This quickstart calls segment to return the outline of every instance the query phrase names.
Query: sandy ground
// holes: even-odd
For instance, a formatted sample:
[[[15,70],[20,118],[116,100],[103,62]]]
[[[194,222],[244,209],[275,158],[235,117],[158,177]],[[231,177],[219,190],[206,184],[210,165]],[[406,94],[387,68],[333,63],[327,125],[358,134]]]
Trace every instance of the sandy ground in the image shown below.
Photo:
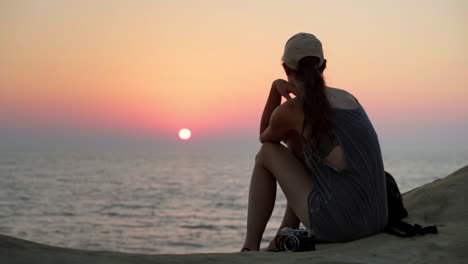
[[[404,219],[409,223],[417,223],[423,225],[438,225],[439,234],[429,234],[412,238],[401,238],[383,233],[347,243],[317,244],[317,251],[299,253],[281,252],[260,252],[176,255],[150,255],[70,249],[40,244],[7,236],[0,235],[0,263],[139,263],[301,263],[397,263],[468,263],[468,206],[464,203],[468,201],[468,165],[444,178],[419,187],[402,195],[410,216]]]

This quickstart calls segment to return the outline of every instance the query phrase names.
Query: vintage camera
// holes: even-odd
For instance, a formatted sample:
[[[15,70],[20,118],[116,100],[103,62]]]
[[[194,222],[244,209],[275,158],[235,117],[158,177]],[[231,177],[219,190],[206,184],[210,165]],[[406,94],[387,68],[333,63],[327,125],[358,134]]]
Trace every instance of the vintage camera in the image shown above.
[[[308,229],[294,229],[286,227],[280,230],[280,234],[276,238],[276,247],[282,251],[300,252],[298,251],[310,251],[315,250],[315,237],[313,231]]]

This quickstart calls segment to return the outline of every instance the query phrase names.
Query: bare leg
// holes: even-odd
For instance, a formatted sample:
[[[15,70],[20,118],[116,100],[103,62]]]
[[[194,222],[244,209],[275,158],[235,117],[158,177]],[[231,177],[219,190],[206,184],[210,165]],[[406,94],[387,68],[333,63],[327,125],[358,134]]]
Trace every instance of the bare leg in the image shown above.
[[[313,179],[308,171],[298,159],[287,148],[280,144],[272,143],[267,142],[263,144],[261,150],[257,155],[254,170],[252,176],[249,194],[249,201],[247,223],[247,233],[245,242],[243,247],[247,247],[251,250],[257,250],[259,249],[262,236],[273,209],[276,195],[276,182],[277,180],[284,193],[288,201],[288,206],[302,223],[308,228],[309,222],[307,201],[307,197],[313,187]]]
[[[259,250],[261,240],[267,223],[271,216],[274,206],[276,195],[276,181],[269,171],[267,170],[257,162],[256,163],[253,172],[250,185],[249,195],[246,239],[243,247],[247,247],[251,250]]]
[[[280,230],[284,228],[284,227],[295,228],[293,229],[299,228],[300,224],[300,221],[291,208],[287,205],[282,222],[276,234],[277,235],[279,235]],[[269,250],[275,250],[277,249],[275,239],[273,239],[267,248]]]
[[[285,227],[296,228],[298,228],[300,224],[300,220],[299,219],[293,211],[289,205],[288,205],[285,211],[284,217],[279,229],[281,229]]]
[[[283,217],[282,222],[276,234],[279,235],[280,230],[286,227],[293,228],[299,228],[300,224],[300,220],[295,214],[288,203]],[[302,159],[302,151],[303,149],[298,135],[290,137],[287,141],[287,149],[297,158],[305,165]],[[277,250],[276,243],[275,239],[273,239],[267,248],[269,250]]]

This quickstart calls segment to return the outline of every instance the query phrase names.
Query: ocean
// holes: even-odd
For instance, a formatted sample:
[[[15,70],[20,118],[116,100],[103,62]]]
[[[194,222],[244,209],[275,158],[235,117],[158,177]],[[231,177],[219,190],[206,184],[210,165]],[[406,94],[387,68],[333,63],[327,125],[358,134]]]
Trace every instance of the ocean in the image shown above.
[[[179,151],[155,150],[151,151],[97,151],[14,153],[0,154],[0,233],[49,245],[94,250],[106,250],[145,254],[231,252],[239,251],[244,241],[249,185],[256,151]],[[402,193],[421,185],[444,177],[468,163],[468,153],[447,153],[388,155],[384,154],[385,169],[393,175],[399,184]],[[278,186],[276,206],[265,232],[261,247],[265,247],[273,237],[281,221],[285,206],[285,198]]]

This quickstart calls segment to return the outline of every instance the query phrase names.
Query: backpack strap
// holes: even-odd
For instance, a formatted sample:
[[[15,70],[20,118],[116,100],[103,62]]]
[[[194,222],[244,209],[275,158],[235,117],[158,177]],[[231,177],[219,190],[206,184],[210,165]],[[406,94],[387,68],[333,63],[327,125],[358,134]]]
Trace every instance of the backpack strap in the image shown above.
[[[417,224],[411,225],[403,221],[399,220],[395,221],[388,224],[383,231],[386,233],[394,235],[401,237],[412,237],[416,235],[422,235],[431,233],[433,234],[437,234],[438,230],[436,226],[434,225],[425,227],[421,227],[423,226]]]

